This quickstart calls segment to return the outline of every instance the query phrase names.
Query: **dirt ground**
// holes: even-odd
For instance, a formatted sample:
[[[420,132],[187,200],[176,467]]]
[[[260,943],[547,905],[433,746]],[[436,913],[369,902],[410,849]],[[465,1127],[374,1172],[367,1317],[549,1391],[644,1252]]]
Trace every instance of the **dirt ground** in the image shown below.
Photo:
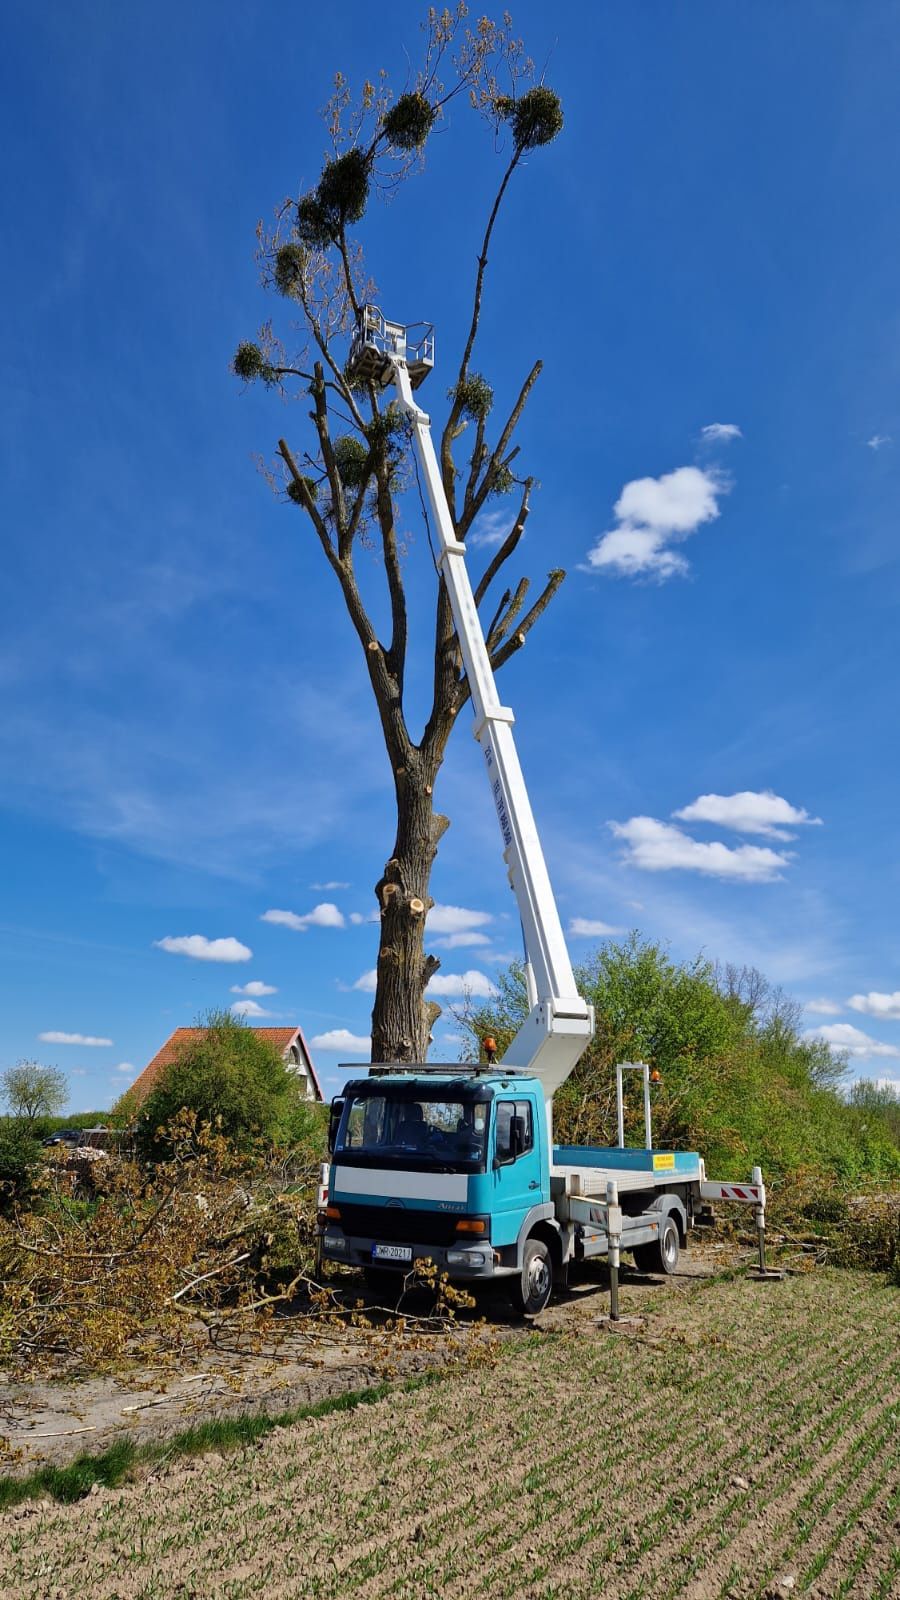
[[[819,1271],[770,1283],[696,1276],[626,1288],[622,1310],[637,1320],[613,1332],[601,1317],[606,1301],[589,1289],[552,1309],[541,1331],[501,1348],[497,1361],[349,1413],[336,1413],[278,1430],[252,1449],[170,1465],[121,1490],[97,1490],[75,1506],[37,1503],[0,1515],[0,1600],[62,1600],[85,1593],[111,1600],[173,1596],[330,1600],[507,1597],[511,1600],[763,1600],[800,1595],[822,1600],[896,1600],[900,1593],[900,1296],[872,1275]]]
[[[97,1454],[125,1433],[137,1443],[159,1440],[196,1421],[262,1411],[280,1413],[378,1383],[384,1375],[384,1353],[377,1340],[360,1335],[345,1343],[324,1341],[317,1350],[307,1336],[293,1337],[286,1321],[262,1345],[256,1340],[228,1340],[216,1350],[178,1366],[142,1367],[115,1375],[56,1382],[41,1379],[27,1383],[0,1383],[0,1470],[22,1475],[43,1463],[63,1464],[86,1449]],[[726,1242],[708,1242],[683,1254],[676,1277],[666,1280],[626,1274],[628,1302],[632,1310],[653,1302],[661,1291],[677,1292],[684,1283],[712,1275],[748,1255]],[[589,1299],[595,1313],[604,1310],[608,1281],[602,1265],[584,1271],[567,1296],[556,1299],[534,1326],[548,1330],[565,1325]],[[511,1314],[506,1295],[501,1290],[481,1295],[472,1313],[460,1312],[461,1334],[483,1315],[489,1319],[491,1336],[503,1340],[521,1334],[522,1322]],[[405,1378],[447,1361],[447,1340],[427,1336],[406,1353],[391,1354],[395,1374]],[[403,1307],[413,1314],[429,1310],[426,1296],[408,1296]]]

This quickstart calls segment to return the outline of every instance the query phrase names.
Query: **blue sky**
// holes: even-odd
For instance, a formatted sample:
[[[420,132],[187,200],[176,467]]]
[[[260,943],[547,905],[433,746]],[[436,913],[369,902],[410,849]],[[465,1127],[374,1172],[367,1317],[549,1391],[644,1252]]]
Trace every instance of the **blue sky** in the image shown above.
[[[564,103],[565,132],[517,173],[495,243],[477,363],[505,403],[536,355],[546,367],[519,434],[523,463],[541,482],[513,576],[567,567],[563,592],[502,678],[574,958],[587,956],[605,928],[637,928],[688,955],[754,963],[810,1006],[806,1025],[851,1048],[851,1071],[900,1081],[900,813],[897,802],[900,396],[899,32],[893,3],[728,6],[697,0],[690,7],[519,4],[514,20]],[[316,180],[327,141],[317,114],[338,66],[356,82],[385,65],[400,88],[418,46],[416,6],[171,5],[50,4],[7,8],[0,99],[7,233],[0,264],[5,325],[0,415],[3,527],[0,756],[0,945],[4,994],[0,1066],[34,1055],[69,1072],[73,1107],[105,1107],[174,1028],[211,1006],[247,1002],[304,1028],[329,1090],[337,1087],[342,1033],[366,1037],[376,945],[373,887],[392,842],[390,787],[357,643],[301,512],[274,500],[254,463],[283,433],[306,444],[305,408],[239,385],[228,370],[235,344],[284,307],[261,292],[253,259],[255,221]],[[483,125],[462,106],[430,144],[427,168],[360,230],[389,314],[435,320],[438,368],[423,396],[439,421],[464,325],[481,220],[501,161]],[[453,819],[435,870],[432,929],[445,987],[486,986],[519,943],[492,807],[465,715],[453,738],[437,800]],[[407,507],[407,581],[427,619],[435,583],[418,510]],[[479,572],[498,522],[484,522],[471,564]],[[451,1019],[438,1029],[437,1052],[456,1056]],[[424,619],[416,661],[428,671]]]

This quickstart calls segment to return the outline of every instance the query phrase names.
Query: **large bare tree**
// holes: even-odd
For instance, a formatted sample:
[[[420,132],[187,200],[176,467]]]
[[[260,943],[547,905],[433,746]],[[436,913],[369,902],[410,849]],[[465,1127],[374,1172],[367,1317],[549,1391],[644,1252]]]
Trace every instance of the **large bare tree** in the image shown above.
[[[434,627],[433,700],[419,736],[409,728],[404,699],[408,644],[408,613],[398,521],[404,494],[417,489],[408,422],[387,394],[374,381],[359,382],[345,366],[359,308],[376,294],[356,229],[372,196],[384,198],[423,167],[425,143],[451,101],[461,99],[482,117],[503,166],[479,244],[470,317],[438,446],[442,477],[457,537],[464,541],[479,515],[496,496],[509,503],[509,529],[476,583],[475,599],[484,612],[489,655],[496,671],[518,650],[559,587],[565,573],[554,570],[529,606],[529,579],[523,575],[496,596],[495,583],[519,545],[528,518],[534,479],[520,471],[514,433],[542,367],[538,360],[522,378],[516,401],[501,426],[492,426],[493,388],[473,365],[491,243],[508,185],[527,153],[554,140],[563,123],[559,99],[547,85],[534,83],[533,68],[506,15],[500,23],[484,18],[470,28],[463,4],[453,12],[428,10],[421,68],[396,99],[383,72],[356,97],[340,73],[325,112],[332,148],[315,188],[280,204],[272,228],[258,227],[258,254],[264,283],[294,304],[296,352],[266,323],[256,341],[239,344],[232,366],[240,378],[311,399],[309,447],[281,438],[271,480],[304,514],[335,577],[362,650],[389,759],[396,797],[397,827],[393,849],[375,889],[381,925],[372,1031],[372,1060],[424,1060],[439,1006],[425,999],[425,988],[441,963],[424,949],[432,865],[449,820],[434,808],[435,787],[451,730],[469,695],[444,582],[438,581]],[[389,597],[390,637],[379,638],[360,584],[359,550],[375,545]]]

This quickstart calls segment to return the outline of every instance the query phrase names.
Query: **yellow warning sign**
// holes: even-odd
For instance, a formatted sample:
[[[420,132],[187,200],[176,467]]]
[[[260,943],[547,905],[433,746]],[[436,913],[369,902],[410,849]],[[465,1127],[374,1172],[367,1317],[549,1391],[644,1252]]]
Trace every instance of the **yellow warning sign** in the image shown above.
[[[675,1167],[675,1158],[674,1153],[653,1154],[653,1171],[674,1171]]]

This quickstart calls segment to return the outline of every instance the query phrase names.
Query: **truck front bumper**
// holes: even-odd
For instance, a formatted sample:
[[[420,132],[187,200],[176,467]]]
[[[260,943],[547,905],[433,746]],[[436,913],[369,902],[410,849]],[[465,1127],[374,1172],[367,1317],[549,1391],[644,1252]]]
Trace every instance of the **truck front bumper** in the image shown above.
[[[341,1230],[328,1226],[322,1237],[322,1256],[327,1260],[355,1267],[373,1268],[402,1273],[411,1271],[417,1261],[431,1261],[453,1281],[484,1281],[507,1275],[515,1269],[501,1265],[498,1254],[487,1240],[443,1246],[416,1244],[404,1246],[412,1253],[408,1260],[386,1260],[375,1258],[374,1249],[378,1241],[371,1238],[345,1235]]]

